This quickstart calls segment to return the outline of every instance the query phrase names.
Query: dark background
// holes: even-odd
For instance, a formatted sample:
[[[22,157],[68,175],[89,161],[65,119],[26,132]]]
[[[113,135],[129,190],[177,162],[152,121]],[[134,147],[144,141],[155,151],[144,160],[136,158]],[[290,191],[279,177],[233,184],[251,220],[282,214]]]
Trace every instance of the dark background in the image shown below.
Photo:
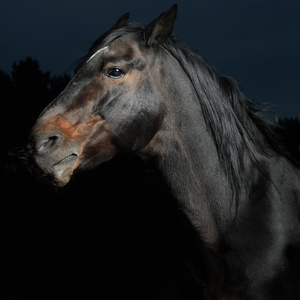
[[[272,103],[275,111],[281,117],[287,117],[291,118],[300,117],[300,105],[298,88],[300,80],[299,70],[300,66],[300,17],[300,2],[292,0],[283,1],[279,0],[202,0],[198,1],[190,0],[155,0],[151,1],[119,0],[110,1],[98,0],[42,0],[16,0],[10,1],[0,0],[0,68],[9,73],[13,62],[31,56],[39,61],[42,70],[49,70],[51,74],[58,75],[72,71],[72,66],[87,50],[93,41],[112,25],[123,13],[130,12],[132,19],[145,24],[149,23],[162,12],[177,2],[179,6],[179,13],[174,32],[178,38],[196,50],[214,66],[220,75],[229,75],[237,79],[247,96],[260,103]]]
[[[187,291],[192,289],[184,280],[190,276],[182,263],[188,249],[192,249],[192,240],[189,236],[189,229],[177,208],[165,183],[151,161],[132,155],[120,156],[92,171],[77,175],[65,188],[57,189],[36,181],[30,174],[24,161],[19,158],[31,127],[41,111],[64,87],[70,79],[73,63],[85,53],[91,42],[113,24],[115,20],[125,12],[131,11],[133,19],[147,23],[174,3],[170,1],[139,2],[69,1],[53,1],[1,1],[0,18],[0,102],[0,125],[1,131],[0,154],[1,197],[0,204],[0,299],[157,299],[186,299]],[[299,4],[291,1],[253,1],[179,1],[179,14],[175,34],[188,44],[195,48],[214,65],[219,73],[232,75],[242,84],[245,94],[257,101],[274,103],[282,125],[286,127],[281,132],[295,156],[299,156],[299,146],[300,134],[298,90],[299,74]]]

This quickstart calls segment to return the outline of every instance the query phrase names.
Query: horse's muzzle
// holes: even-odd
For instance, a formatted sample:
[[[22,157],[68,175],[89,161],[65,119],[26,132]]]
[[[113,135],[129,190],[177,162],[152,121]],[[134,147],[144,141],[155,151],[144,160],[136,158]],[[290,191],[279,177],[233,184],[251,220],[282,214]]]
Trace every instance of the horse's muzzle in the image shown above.
[[[36,133],[32,140],[33,140],[33,156],[35,163],[39,168],[47,177],[51,179],[52,183],[59,186],[62,186],[69,182],[74,170],[78,164],[78,160],[80,151],[80,147],[78,143],[74,141],[69,141],[60,133],[47,132],[43,133]]]

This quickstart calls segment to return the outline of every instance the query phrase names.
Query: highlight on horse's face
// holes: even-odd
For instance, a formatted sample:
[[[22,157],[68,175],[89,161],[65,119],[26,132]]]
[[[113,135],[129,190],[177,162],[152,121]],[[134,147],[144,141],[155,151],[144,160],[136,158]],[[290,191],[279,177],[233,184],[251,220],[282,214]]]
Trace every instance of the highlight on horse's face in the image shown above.
[[[144,30],[145,41],[141,44],[136,34],[128,33],[116,37],[104,45],[105,37],[123,27],[127,21],[129,15],[124,15],[112,28],[99,44],[93,47],[88,55],[83,60],[70,83],[62,93],[44,110],[38,119],[32,131],[31,138],[31,146],[35,163],[44,175],[51,178],[53,183],[60,186],[65,185],[70,179],[75,169],[78,170],[93,167],[111,158],[119,151],[132,151],[141,149],[150,141],[159,128],[162,108],[160,101],[161,93],[153,86],[152,81],[155,76],[153,72],[153,49],[170,34],[176,17],[177,7],[173,7],[147,26]],[[170,17],[174,22],[170,25]],[[165,20],[166,26],[162,26]]]

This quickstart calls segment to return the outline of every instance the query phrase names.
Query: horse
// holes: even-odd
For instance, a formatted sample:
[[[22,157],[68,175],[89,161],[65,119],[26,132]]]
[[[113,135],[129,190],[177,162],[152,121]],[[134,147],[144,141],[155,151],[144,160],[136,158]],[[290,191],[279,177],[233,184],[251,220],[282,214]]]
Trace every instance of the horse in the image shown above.
[[[88,52],[78,63],[72,79],[62,93],[42,111],[31,131],[28,147],[29,154],[41,178],[46,178],[55,186],[65,186],[77,172],[91,169],[121,153],[137,153],[153,159],[171,190],[177,205],[188,221],[197,241],[195,248],[197,259],[189,262],[192,278],[199,287],[199,299],[300,299],[300,222],[300,171],[298,162],[290,155],[276,134],[277,125],[266,118],[253,102],[244,95],[233,78],[218,76],[213,68],[205,59],[176,40],[172,34],[178,9],[176,4],[145,26],[135,22],[129,22],[129,14],[123,15],[109,30],[96,40]]]

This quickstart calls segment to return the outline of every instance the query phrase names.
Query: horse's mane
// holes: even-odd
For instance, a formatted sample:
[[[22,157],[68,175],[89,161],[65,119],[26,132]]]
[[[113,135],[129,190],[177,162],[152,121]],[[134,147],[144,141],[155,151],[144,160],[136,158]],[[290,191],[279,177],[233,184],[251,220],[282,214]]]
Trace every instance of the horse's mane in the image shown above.
[[[236,192],[240,190],[247,180],[245,172],[244,159],[244,154],[248,152],[253,162],[259,167],[258,154],[266,156],[272,156],[274,152],[285,156],[291,159],[288,153],[283,146],[281,139],[277,134],[278,125],[265,118],[261,109],[243,94],[236,81],[230,77],[218,76],[212,66],[204,59],[192,50],[186,48],[171,37],[164,45],[165,49],[177,60],[191,81],[196,92],[202,109],[205,121],[213,136],[219,156],[220,162],[224,168],[233,189]]]
[[[244,154],[248,152],[253,162],[258,165],[258,161],[257,157],[258,153],[267,156],[277,153],[288,156],[287,151],[284,150],[278,136],[275,134],[277,125],[264,117],[261,110],[251,101],[244,96],[237,83],[233,78],[221,76],[218,76],[215,71],[209,63],[195,52],[185,47],[179,43],[172,37],[167,40],[162,46],[177,60],[192,83],[197,94],[201,105],[205,121],[213,136],[219,156],[220,162],[226,173],[233,189],[237,194],[247,180],[245,172],[244,159]],[[126,34],[134,34],[139,42],[143,40],[144,26],[138,23],[132,22],[121,27],[104,33],[92,46],[87,55],[83,57],[77,68],[78,69],[82,66],[93,53],[102,47],[106,46],[115,39]]]

